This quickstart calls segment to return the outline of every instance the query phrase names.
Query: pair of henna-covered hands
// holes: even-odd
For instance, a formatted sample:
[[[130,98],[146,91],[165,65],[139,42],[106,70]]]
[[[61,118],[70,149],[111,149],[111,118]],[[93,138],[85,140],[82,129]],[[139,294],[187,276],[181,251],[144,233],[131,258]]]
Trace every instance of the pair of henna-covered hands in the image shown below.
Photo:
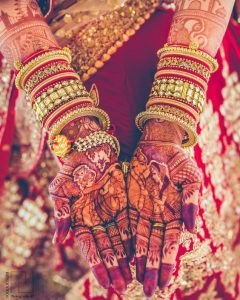
[[[64,241],[71,226],[84,257],[86,258],[99,284],[107,289],[111,284],[117,292],[124,293],[128,284],[132,279],[129,263],[135,253],[136,261],[136,278],[142,283],[146,296],[151,296],[158,286],[163,289],[168,285],[174,269],[182,224],[192,233],[195,229],[195,221],[198,210],[198,198],[201,179],[201,173],[195,163],[181,150],[181,144],[183,133],[178,126],[170,122],[158,120],[150,120],[145,126],[143,134],[131,161],[128,177],[126,181],[120,164],[113,150],[108,144],[94,147],[84,153],[74,152],[66,158],[62,167],[53,181],[50,185],[50,194],[54,202],[54,211],[56,227],[54,241],[60,243]],[[101,129],[94,119],[84,117],[80,119],[77,124],[73,122],[63,133],[71,138],[77,136],[84,137],[92,132]]]

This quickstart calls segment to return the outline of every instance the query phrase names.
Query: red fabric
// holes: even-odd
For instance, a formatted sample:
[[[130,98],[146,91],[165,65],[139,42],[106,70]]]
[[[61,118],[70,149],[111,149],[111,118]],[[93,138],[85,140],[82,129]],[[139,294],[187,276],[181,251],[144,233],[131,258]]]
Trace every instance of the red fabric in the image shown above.
[[[152,84],[154,75],[156,71],[157,59],[157,50],[166,43],[172,17],[172,13],[162,11],[158,10],[129,41],[112,56],[110,60],[106,63],[104,67],[88,80],[86,84],[89,89],[94,82],[97,86],[100,98],[100,107],[104,109],[109,114],[112,123],[116,128],[116,136],[120,139],[122,153],[121,156],[122,159],[129,158],[134,150],[136,144],[140,134],[135,125],[135,116],[144,109]]]

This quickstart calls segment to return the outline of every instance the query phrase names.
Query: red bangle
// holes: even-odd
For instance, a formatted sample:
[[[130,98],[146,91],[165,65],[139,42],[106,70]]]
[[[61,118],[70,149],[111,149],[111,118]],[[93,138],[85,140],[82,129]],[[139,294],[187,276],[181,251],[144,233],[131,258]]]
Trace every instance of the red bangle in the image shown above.
[[[61,50],[61,48],[59,47],[50,47],[47,49],[41,49],[36,52],[33,53],[23,60],[22,63],[24,65],[26,64],[31,60],[42,54],[53,51],[54,50]]]

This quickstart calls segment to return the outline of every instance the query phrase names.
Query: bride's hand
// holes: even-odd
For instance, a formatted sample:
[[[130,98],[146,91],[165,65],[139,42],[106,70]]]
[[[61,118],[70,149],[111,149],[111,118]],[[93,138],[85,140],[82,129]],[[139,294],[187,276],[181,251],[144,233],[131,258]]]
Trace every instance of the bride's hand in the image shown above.
[[[182,221],[190,232],[194,232],[195,228],[195,221],[198,211],[198,203],[199,191],[201,180],[201,174],[195,162],[186,155],[181,148],[181,144],[183,133],[180,128],[176,125],[167,121],[151,120],[145,126],[143,135],[130,164],[130,170],[128,178],[128,194],[130,209],[130,219],[132,231],[135,238],[136,274],[138,281],[142,282],[146,296],[151,296],[158,286],[163,289],[168,285],[175,267],[176,258],[179,246],[179,239],[182,226]]]
[[[88,261],[92,270],[98,281],[103,287],[108,288],[111,283],[118,293],[124,292],[128,283],[131,281],[131,274],[128,263],[128,258],[130,255],[130,233],[129,222],[127,212],[127,200],[124,176],[116,155],[112,147],[108,143],[93,147],[85,152],[73,152],[66,158],[61,169],[49,187],[50,194],[54,203],[54,209],[56,228],[56,232],[54,238],[55,242],[60,243],[64,241],[71,226],[84,258]],[[69,127],[67,133],[69,138],[72,135],[83,137],[94,131],[99,130],[98,126],[94,120],[86,119],[82,120],[82,126],[76,129],[76,126]]]

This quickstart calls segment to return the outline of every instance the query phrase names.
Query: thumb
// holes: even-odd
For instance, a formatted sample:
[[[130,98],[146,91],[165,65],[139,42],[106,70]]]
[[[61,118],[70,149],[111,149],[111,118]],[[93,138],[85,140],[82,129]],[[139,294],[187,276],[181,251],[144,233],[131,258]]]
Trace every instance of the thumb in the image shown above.
[[[68,234],[70,227],[70,216],[66,216],[65,218],[59,219],[58,220],[55,216],[55,220],[56,232],[55,230],[54,236],[52,242],[54,244],[60,244],[64,243],[65,240]]]
[[[184,185],[183,184],[182,201],[182,218],[186,228],[189,232],[194,233],[195,231],[196,220],[199,210],[198,199],[199,201],[199,194],[200,184],[198,183],[189,183]]]

